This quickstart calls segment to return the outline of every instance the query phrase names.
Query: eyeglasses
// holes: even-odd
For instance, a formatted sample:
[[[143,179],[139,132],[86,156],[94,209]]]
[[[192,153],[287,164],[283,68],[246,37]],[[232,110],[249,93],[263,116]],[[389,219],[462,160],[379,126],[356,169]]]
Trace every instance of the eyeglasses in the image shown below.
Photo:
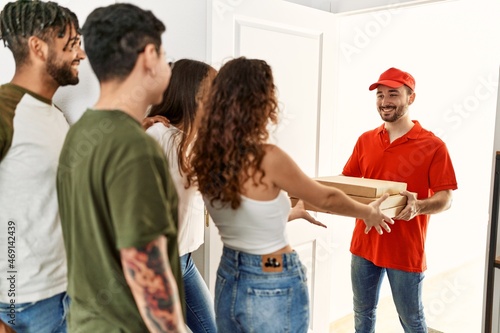
[[[69,39],[67,43],[63,49],[63,51],[68,51],[72,52],[78,49],[79,47],[80,49],[82,44],[81,39],[81,38],[80,34]]]

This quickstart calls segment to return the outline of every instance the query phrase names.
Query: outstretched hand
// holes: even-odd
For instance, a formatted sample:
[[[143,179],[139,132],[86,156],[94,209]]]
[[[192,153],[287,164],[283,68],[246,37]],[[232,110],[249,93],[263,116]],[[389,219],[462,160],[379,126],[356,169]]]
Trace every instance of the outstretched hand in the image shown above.
[[[169,127],[170,127],[170,122],[167,118],[162,116],[156,115],[157,116],[148,117],[144,118],[141,125],[144,130],[146,130],[154,124],[154,123],[161,122],[164,126]]]
[[[327,228],[327,226],[317,220],[312,216],[310,215],[308,211],[305,210],[304,202],[300,199],[295,206],[290,210],[288,221],[289,221],[300,218],[304,219],[311,223],[322,227]]]
[[[365,235],[370,231],[373,226],[379,234],[382,235],[384,230],[389,233],[391,232],[390,226],[387,224],[394,224],[394,222],[391,218],[384,214],[382,212],[380,208],[381,203],[388,198],[389,195],[386,193],[381,197],[374,201],[369,204],[374,210],[370,217],[364,220],[366,226],[365,229]]]

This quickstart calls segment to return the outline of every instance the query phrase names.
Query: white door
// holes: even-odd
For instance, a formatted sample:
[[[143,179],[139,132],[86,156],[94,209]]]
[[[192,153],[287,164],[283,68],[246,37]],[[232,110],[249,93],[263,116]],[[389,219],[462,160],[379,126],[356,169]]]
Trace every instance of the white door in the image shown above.
[[[334,99],[334,90],[335,41],[336,31],[334,18],[332,14],[278,0],[209,0],[208,14],[209,30],[208,34],[209,54],[213,66],[218,68],[227,60],[239,56],[264,59],[272,66],[281,111],[281,119],[280,124],[273,134],[273,141],[288,153],[309,176],[327,175],[331,174],[332,141]],[[293,247],[298,252],[303,263],[307,266],[311,305],[311,317],[310,332],[328,332],[332,258],[330,242],[330,230],[311,225],[305,221],[294,221],[289,224],[287,232]],[[219,263],[222,245],[217,231],[212,222],[207,235],[206,254],[209,260],[206,275],[210,289],[214,288],[216,269]],[[318,219],[327,222],[332,217],[323,213]]]

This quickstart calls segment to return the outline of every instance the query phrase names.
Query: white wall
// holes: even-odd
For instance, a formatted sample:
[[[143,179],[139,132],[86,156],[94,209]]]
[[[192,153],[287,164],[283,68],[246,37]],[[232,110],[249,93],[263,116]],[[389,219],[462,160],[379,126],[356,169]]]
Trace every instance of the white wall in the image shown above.
[[[355,1],[337,0],[284,0],[286,1],[317,9],[334,13],[340,13],[356,11],[363,11],[390,6],[396,4],[400,5],[403,4],[413,4],[436,1],[444,1],[442,0],[400,0],[396,1],[392,0],[359,0]]]
[[[206,16],[206,1],[192,0],[171,0],[162,2],[149,0],[128,1],[134,3],[142,8],[151,10],[167,25],[167,30],[163,37],[163,41],[169,57],[175,59],[186,57],[202,61],[206,60]],[[61,87],[55,95],[54,100],[57,105],[62,108],[71,123],[75,122],[81,115],[87,107],[93,105],[98,96],[98,82],[91,70],[89,63],[84,60],[80,66],[80,83],[76,86]],[[88,0],[84,1],[76,0],[55,1],[69,8],[77,14],[81,26],[90,12],[95,8],[108,5],[117,1],[105,0]],[[10,51],[0,45],[0,82],[4,83],[10,81],[14,73],[14,62]],[[1,1],[1,9],[6,2]]]

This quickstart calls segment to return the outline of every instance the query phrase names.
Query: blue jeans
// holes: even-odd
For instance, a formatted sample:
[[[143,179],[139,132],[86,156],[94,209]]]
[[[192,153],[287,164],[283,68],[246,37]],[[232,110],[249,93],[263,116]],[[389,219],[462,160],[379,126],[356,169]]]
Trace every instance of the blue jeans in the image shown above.
[[[425,320],[422,299],[422,286],[424,277],[423,273],[404,272],[400,270],[378,267],[371,262],[359,256],[352,255],[351,266],[351,282],[352,282],[355,322],[355,333],[375,333],[376,311],[380,289],[384,276],[387,273],[395,306],[398,313],[400,322],[403,328],[405,333],[427,333],[427,328]]]
[[[65,292],[37,302],[15,304],[15,310],[10,308],[10,304],[4,303],[0,303],[0,319],[15,330],[18,333],[67,333],[66,322],[66,318],[69,307],[69,297]]]
[[[215,321],[215,315],[212,298],[207,286],[202,278],[193,261],[190,252],[180,257],[181,268],[182,270],[185,293],[186,313],[187,325],[193,333],[200,333],[217,332]]]
[[[309,321],[309,300],[306,273],[305,268],[301,263],[296,252],[280,255],[282,272],[264,272],[262,256],[249,254],[224,247],[220,264],[217,273],[215,293],[215,307],[217,327],[220,333],[230,332],[235,333],[245,332],[268,333],[287,332],[302,333],[308,331]]]

